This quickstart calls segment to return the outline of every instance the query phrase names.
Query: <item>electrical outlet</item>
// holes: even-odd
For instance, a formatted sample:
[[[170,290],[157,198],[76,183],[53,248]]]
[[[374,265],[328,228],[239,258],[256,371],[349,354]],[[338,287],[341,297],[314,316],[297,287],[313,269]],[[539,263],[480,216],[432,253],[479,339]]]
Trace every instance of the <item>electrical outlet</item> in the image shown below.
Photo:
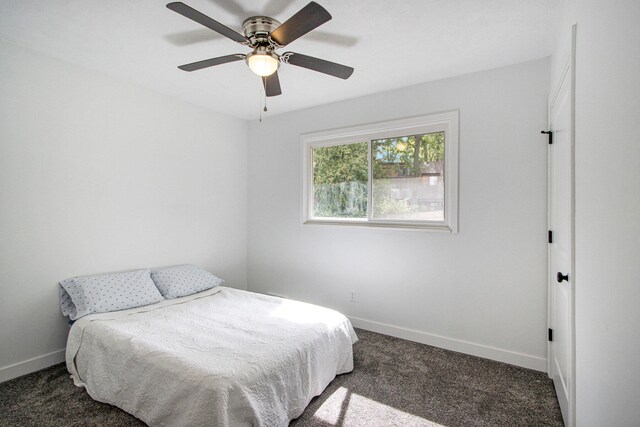
[[[356,293],[355,291],[351,291],[350,296],[350,302],[354,302],[355,304],[356,300]]]

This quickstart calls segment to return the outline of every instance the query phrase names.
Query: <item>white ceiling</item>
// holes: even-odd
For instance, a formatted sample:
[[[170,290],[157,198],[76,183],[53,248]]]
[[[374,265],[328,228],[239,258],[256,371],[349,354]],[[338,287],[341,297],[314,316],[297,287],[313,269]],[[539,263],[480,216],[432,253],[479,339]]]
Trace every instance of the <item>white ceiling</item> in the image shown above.
[[[563,0],[316,0],[332,14],[333,19],[285,48],[354,67],[355,71],[350,79],[343,80],[286,64],[279,71],[283,95],[267,99],[270,115],[434,80],[548,56],[552,51]],[[258,117],[262,97],[260,80],[241,61],[189,73],[177,69],[178,65],[233,53],[245,53],[249,50],[166,8],[166,0],[0,0],[0,37],[51,56],[114,76],[164,94],[240,118],[253,119]],[[243,18],[258,14],[271,16],[283,22],[306,4],[309,0],[183,0],[184,2],[239,32]]]

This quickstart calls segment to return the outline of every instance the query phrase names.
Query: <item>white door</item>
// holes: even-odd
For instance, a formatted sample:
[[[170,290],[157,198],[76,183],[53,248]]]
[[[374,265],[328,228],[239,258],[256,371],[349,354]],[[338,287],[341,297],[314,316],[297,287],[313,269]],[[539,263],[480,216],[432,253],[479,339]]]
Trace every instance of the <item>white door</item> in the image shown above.
[[[575,25],[572,32],[572,42],[570,52],[567,56],[565,69],[550,96],[549,115],[550,129],[552,133],[552,142],[549,146],[549,229],[552,233],[552,241],[549,246],[549,321],[552,332],[552,339],[549,344],[549,375],[553,380],[563,417],[567,426],[574,425],[574,312],[573,308],[574,272],[573,266],[574,250],[574,129]]]

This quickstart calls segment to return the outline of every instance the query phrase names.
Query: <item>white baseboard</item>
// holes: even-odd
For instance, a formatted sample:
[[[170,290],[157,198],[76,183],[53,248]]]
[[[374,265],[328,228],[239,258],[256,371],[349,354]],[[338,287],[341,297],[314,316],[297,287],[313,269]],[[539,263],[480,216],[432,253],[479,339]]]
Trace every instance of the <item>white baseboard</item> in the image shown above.
[[[20,362],[0,368],[0,383],[43,369],[62,362],[65,360],[65,349],[61,349],[47,354],[36,357]]]
[[[349,317],[354,327],[433,346],[502,362],[543,372],[547,372],[547,359],[542,357],[501,349],[470,342],[419,331],[354,317]]]

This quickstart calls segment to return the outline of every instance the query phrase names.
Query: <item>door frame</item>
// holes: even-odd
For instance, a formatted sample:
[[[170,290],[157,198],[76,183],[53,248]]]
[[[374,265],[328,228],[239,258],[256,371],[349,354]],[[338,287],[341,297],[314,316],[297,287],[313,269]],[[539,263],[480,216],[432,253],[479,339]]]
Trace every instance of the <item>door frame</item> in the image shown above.
[[[570,156],[571,162],[571,199],[570,203],[571,233],[570,249],[571,255],[571,271],[572,277],[569,283],[571,287],[570,304],[569,310],[571,330],[569,347],[570,351],[571,372],[570,383],[570,394],[568,402],[568,411],[566,423],[567,427],[575,427],[575,406],[576,398],[575,393],[576,375],[575,340],[575,294],[576,284],[575,255],[575,132],[576,128],[575,121],[575,86],[576,46],[577,24],[571,25],[571,43],[568,51],[563,51],[563,57],[564,65],[559,78],[552,87],[548,104],[548,127],[551,131],[551,111],[557,99],[565,79],[570,78],[571,128],[571,152]],[[547,322],[548,328],[552,328],[552,311],[553,307],[552,296],[553,286],[555,286],[554,275],[552,270],[551,247],[550,245],[547,252],[548,264],[547,272],[548,288],[548,305]],[[547,176],[548,199],[547,210],[549,231],[551,224],[551,180],[552,176],[551,165],[551,148],[549,145],[548,149]],[[547,341],[547,373],[551,378],[552,350],[553,342]]]

